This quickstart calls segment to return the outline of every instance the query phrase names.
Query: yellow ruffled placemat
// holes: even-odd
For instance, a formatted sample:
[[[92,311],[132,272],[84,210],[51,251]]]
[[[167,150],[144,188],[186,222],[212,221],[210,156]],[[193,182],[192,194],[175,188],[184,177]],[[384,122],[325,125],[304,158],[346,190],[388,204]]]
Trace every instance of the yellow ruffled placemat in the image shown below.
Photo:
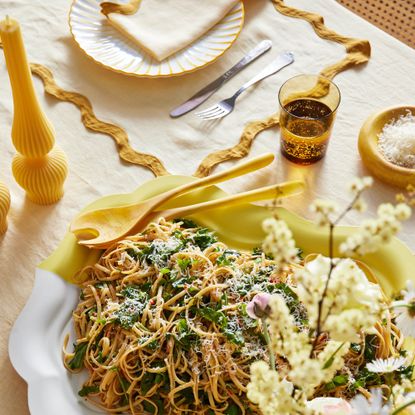
[[[169,174],[161,160],[152,155],[134,150],[130,145],[127,132],[120,126],[100,120],[95,115],[91,104],[88,98],[77,92],[67,91],[58,86],[54,79],[52,72],[45,66],[32,63],[30,67],[33,74],[39,77],[42,81],[46,92],[57,99],[71,103],[78,107],[81,113],[81,119],[86,128],[110,136],[116,143],[120,158],[126,162],[138,165],[147,168],[152,171],[155,176],[160,176]],[[370,43],[366,40],[350,38],[338,34],[325,26],[323,17],[319,15],[287,6],[283,0],[273,0],[274,7],[280,13],[290,17],[302,19],[309,22],[318,36],[324,39],[342,44],[346,50],[346,56],[341,60],[323,69],[320,73],[330,79],[334,78],[337,74],[347,69],[367,62],[370,57]],[[238,143],[233,147],[213,152],[204,158],[193,175],[197,177],[203,177],[209,175],[214,167],[227,160],[243,158],[248,155],[254,140],[260,132],[278,125],[278,112],[262,120],[249,122],[245,127]],[[138,1],[132,0],[128,6],[124,5],[122,10],[117,11],[131,14],[136,8]]]

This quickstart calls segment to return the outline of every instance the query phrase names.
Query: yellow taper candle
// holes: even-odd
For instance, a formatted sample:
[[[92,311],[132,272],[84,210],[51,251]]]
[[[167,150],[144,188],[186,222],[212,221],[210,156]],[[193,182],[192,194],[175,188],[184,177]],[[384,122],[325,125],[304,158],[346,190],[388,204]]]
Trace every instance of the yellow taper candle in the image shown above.
[[[12,167],[14,176],[19,185],[25,189],[29,199],[38,204],[49,204],[57,202],[63,196],[63,184],[67,175],[67,164],[66,157],[62,150],[54,146],[55,142],[54,128],[47,118],[41,107],[37,98],[23,42],[20,26],[16,20],[6,17],[6,19],[0,22],[0,32],[5,58],[13,93],[14,111],[14,117],[12,129],[12,141],[18,152],[13,161]]]

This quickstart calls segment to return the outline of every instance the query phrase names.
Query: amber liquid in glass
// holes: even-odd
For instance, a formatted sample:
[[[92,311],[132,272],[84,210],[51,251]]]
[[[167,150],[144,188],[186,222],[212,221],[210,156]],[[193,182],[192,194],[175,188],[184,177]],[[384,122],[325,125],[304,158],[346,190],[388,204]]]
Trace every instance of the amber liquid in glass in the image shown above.
[[[280,117],[281,125],[281,151],[288,159],[298,164],[311,164],[323,158],[326,150],[334,118],[334,114],[330,108],[324,103],[310,99],[297,99],[285,105]]]

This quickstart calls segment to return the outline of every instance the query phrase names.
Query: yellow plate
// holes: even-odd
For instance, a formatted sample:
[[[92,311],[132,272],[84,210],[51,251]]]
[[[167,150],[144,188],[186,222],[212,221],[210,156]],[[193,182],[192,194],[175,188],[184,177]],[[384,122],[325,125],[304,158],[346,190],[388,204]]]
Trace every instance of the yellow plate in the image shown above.
[[[168,77],[186,74],[202,68],[214,62],[230,48],[237,38],[243,26],[244,18],[244,7],[241,1],[216,25],[204,35],[187,47],[160,62],[151,57],[148,53],[141,49],[130,39],[114,28],[100,12],[100,4],[103,0],[73,0],[69,15],[69,24],[71,33],[77,44],[85,53],[97,63],[113,71],[124,74],[141,77]]]
[[[415,185],[415,169],[411,169],[398,166],[386,160],[381,154],[378,149],[378,136],[381,132],[385,124],[390,122],[394,119],[398,119],[401,115],[405,115],[409,109],[415,116],[415,107],[411,106],[401,106],[386,109],[378,112],[370,116],[365,122],[360,130],[358,144],[360,154],[365,165],[372,174],[386,183],[404,188],[409,184]]]
[[[217,209],[191,216],[195,221],[216,231],[219,238],[230,246],[237,249],[250,249],[260,246],[264,236],[261,226],[263,219],[270,216],[268,208],[247,204],[238,207]],[[384,246],[375,254],[366,255],[361,259],[374,271],[387,295],[403,287],[408,279],[414,279],[413,272],[415,268],[415,257],[404,243],[395,238],[390,243]],[[84,266],[96,262],[101,251],[88,249],[77,244],[76,238],[69,232],[54,253],[38,267],[53,272],[70,281],[74,274]],[[303,250],[305,255],[316,253],[328,254],[328,242],[327,231],[316,226],[312,223],[283,208],[278,208],[278,215],[287,222],[297,242],[297,246]],[[90,204],[84,211],[99,208],[117,206],[130,203],[139,199],[143,200],[195,179],[190,177],[182,176],[163,176],[145,183],[132,194],[115,195],[104,197]],[[217,187],[213,186],[181,197],[168,207],[177,206],[184,203],[189,204],[222,197],[226,194]],[[352,227],[337,227],[335,234],[335,243],[336,247],[348,236],[356,230]]]

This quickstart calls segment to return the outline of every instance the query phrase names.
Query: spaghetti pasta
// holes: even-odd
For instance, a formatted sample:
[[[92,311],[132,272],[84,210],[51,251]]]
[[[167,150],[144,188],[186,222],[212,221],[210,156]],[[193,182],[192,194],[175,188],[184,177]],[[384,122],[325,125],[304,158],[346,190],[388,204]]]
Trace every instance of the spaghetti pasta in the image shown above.
[[[246,305],[257,292],[279,292],[288,298],[290,294],[273,262],[262,253],[243,253],[232,250],[217,240],[211,232],[197,227],[188,221],[175,223],[162,221],[150,225],[144,233],[120,242],[107,250],[96,265],[88,267],[81,272],[87,274],[87,280],[81,286],[81,295],[79,303],[73,314],[76,337],[74,353],[64,352],[64,362],[69,371],[76,372],[86,367],[90,376],[79,393],[94,404],[110,413],[116,412],[166,414],[198,413],[203,414],[240,414],[257,413],[256,408],[246,397],[246,386],[249,381],[249,366],[256,359],[267,359],[266,346],[261,336],[260,323],[248,317],[245,311]]]
[[[294,268],[303,266],[297,263],[280,272],[276,263],[259,250],[249,253],[233,250],[217,240],[212,232],[187,220],[172,222],[163,220],[150,224],[145,231],[115,244],[103,253],[98,263],[79,272],[87,277],[82,284],[79,302],[73,314],[76,341],[73,352],[66,351],[69,335],[64,342],[64,364],[69,371],[78,372],[86,368],[90,373],[79,394],[98,407],[110,413],[173,415],[197,413],[204,415],[239,415],[259,413],[258,408],[246,398],[246,388],[250,378],[249,368],[255,360],[269,361],[268,350],[262,332],[262,321],[250,318],[246,312],[246,305],[256,294],[266,292],[283,296],[299,330],[309,330],[305,308],[298,299],[292,277]],[[387,311],[385,320],[377,323],[370,334],[362,334],[361,344],[353,344],[345,359],[345,365],[334,378],[316,389],[315,396],[334,396],[349,399],[359,391],[370,396],[370,386],[382,386],[382,379],[371,375],[365,368],[367,362],[378,357],[385,358],[399,354],[403,340],[391,314]],[[321,333],[316,342],[315,354],[320,353],[329,339],[328,333]],[[283,355],[276,355],[277,369],[285,373],[289,364]]]

